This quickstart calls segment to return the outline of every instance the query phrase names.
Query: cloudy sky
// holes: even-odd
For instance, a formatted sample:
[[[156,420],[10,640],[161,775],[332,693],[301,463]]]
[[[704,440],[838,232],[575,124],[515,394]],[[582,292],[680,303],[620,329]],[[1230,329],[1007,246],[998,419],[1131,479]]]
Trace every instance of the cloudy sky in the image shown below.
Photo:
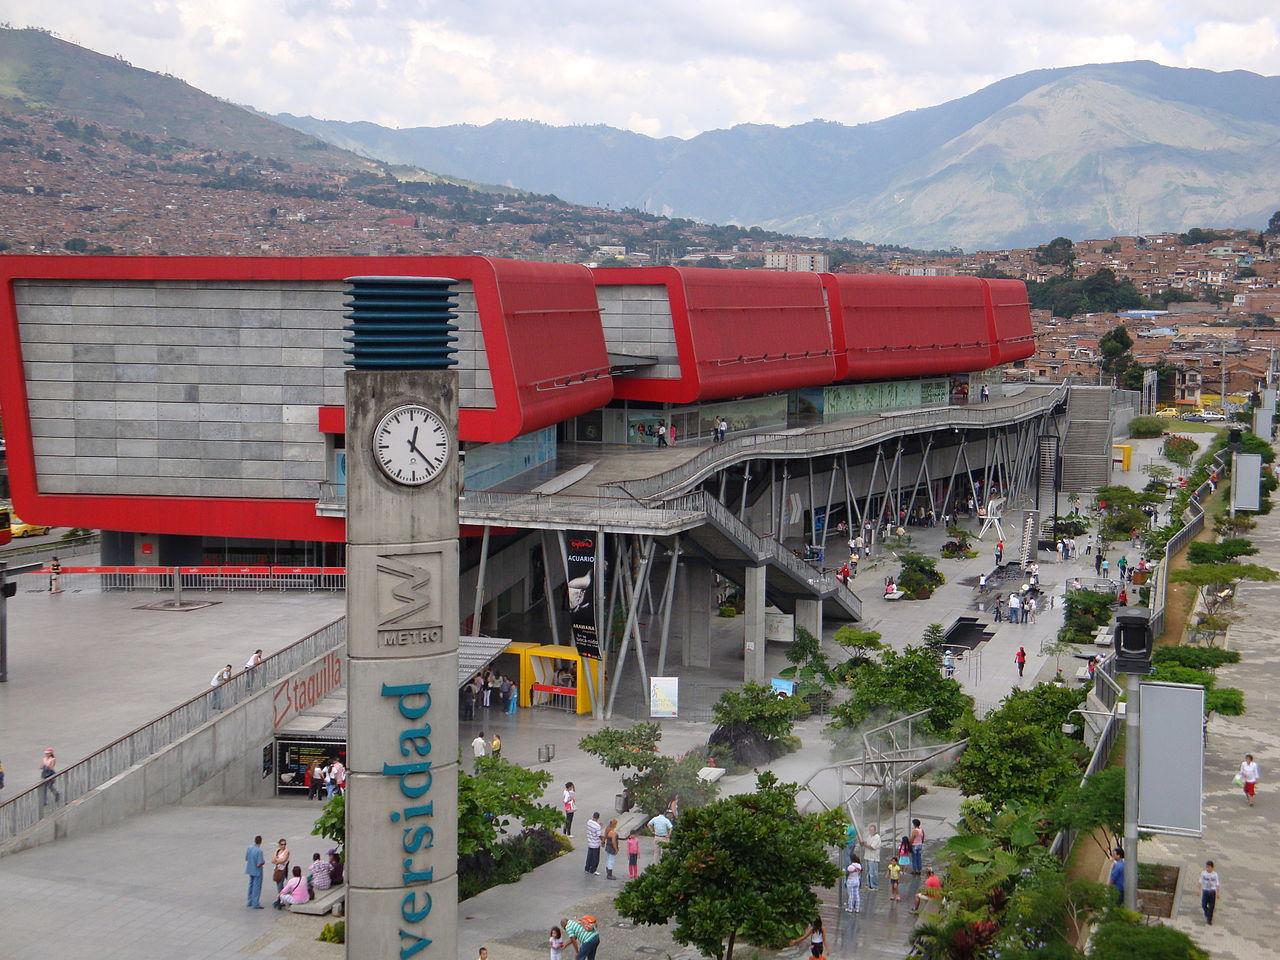
[[[817,117],[854,124],[965,95],[995,80],[1035,68],[1147,58],[1169,65],[1280,74],[1280,7],[1275,0],[1081,0],[1052,4],[1023,0],[656,0],[626,4],[600,0],[64,0],[38,5],[29,0],[0,0],[0,21],[48,28],[65,38],[145,68],[172,73],[211,93],[265,110],[403,126],[482,123],[499,118],[535,119],[557,124],[601,122],[653,135],[684,135],[745,122],[793,124]]]

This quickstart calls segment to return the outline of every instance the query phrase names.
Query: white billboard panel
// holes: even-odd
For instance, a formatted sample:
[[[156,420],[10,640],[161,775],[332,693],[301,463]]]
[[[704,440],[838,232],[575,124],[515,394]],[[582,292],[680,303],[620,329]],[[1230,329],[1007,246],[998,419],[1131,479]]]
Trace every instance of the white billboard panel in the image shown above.
[[[1205,690],[1199,685],[1145,682],[1140,685],[1139,743],[1140,747],[1138,824],[1140,831],[1199,837],[1203,829],[1202,805],[1204,754],[1203,724]]]
[[[1257,454],[1235,453],[1233,457],[1231,484],[1231,504],[1233,511],[1257,511],[1260,507],[1260,487],[1262,463],[1261,456]]]

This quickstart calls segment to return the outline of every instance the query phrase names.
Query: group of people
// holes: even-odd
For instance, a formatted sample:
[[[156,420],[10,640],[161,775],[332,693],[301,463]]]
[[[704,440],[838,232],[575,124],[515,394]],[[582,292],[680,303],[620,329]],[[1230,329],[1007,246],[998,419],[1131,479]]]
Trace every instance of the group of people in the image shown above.
[[[594,960],[600,941],[597,920],[593,915],[587,914],[576,920],[564,918],[558,926],[554,926],[549,930],[548,942],[550,953],[550,960],[565,960],[565,950],[572,950],[570,957],[574,960]],[[478,960],[488,960],[487,948],[481,947]]]
[[[221,709],[223,705],[217,690],[231,680],[234,672],[232,664],[228,663],[214,674],[209,685],[214,692],[214,709]],[[243,668],[246,674],[248,688],[252,691],[256,677],[255,670],[264,660],[263,650],[259,647],[247,659]]]
[[[327,763],[318,758],[303,772],[304,785],[309,800],[327,800],[336,795],[344,795],[347,777],[347,770],[339,758]]]
[[[320,893],[344,882],[344,864],[336,848],[328,850],[326,855],[315,851],[305,871],[302,865],[292,863],[292,854],[285,838],[281,838],[270,859],[270,866],[277,893],[272,905],[277,909],[309,902]],[[264,909],[260,901],[264,873],[268,860],[262,848],[262,838],[259,834],[245,851],[245,873],[248,878],[246,908]]]
[[[729,428],[728,422],[724,417],[720,417],[715,422],[713,428],[713,443],[718,443],[722,442],[726,439]]]
[[[496,731],[491,740],[486,740],[485,732],[481,729],[471,743],[474,769],[479,770],[479,761],[486,756],[501,758],[503,743],[500,735]]]
[[[461,720],[474,720],[477,708],[488,710],[492,708],[496,700],[502,711],[509,715],[514,715],[518,706],[518,688],[513,680],[490,669],[486,669],[482,674],[474,677],[461,688],[460,695]]]

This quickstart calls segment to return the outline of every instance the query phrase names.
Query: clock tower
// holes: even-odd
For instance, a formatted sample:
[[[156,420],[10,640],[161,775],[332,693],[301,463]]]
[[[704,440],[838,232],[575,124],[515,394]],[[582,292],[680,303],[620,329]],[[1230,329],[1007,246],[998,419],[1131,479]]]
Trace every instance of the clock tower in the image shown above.
[[[458,644],[458,404],[450,278],[359,277],[351,279],[346,394],[347,510],[348,785],[346,798],[347,956],[361,960],[455,960],[457,912]]]

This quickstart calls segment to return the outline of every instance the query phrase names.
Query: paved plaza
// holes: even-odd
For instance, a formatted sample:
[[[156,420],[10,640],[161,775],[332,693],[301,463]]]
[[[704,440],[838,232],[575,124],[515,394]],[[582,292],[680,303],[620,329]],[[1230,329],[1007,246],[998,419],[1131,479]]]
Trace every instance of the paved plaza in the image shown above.
[[[1238,589],[1234,612],[1240,618],[1229,630],[1227,645],[1241,653],[1241,663],[1218,668],[1218,685],[1243,689],[1247,712],[1241,717],[1213,717],[1209,725],[1204,768],[1204,835],[1200,838],[1157,837],[1140,845],[1140,861],[1177,865],[1182,870],[1176,916],[1169,922],[1192,935],[1217,960],[1252,960],[1276,955],[1280,941],[1280,880],[1272,858],[1280,829],[1280,796],[1276,779],[1280,764],[1280,698],[1277,694],[1277,680],[1280,676],[1280,653],[1274,625],[1280,618],[1280,583],[1243,583]],[[1249,560],[1280,570],[1280,515],[1259,516],[1257,529],[1248,534],[1261,552]],[[1213,859],[1222,882],[1213,926],[1206,926],[1200,910],[1197,878],[1206,859]],[[1261,771],[1257,803],[1251,808],[1232,780],[1246,752],[1253,753]]]
[[[54,746],[62,769],[206,689],[214,673],[229,661],[238,672],[256,647],[268,655],[337,618],[346,611],[343,593],[243,592],[199,594],[216,604],[186,613],[138,609],[166,598],[168,594],[145,591],[103,593],[72,588],[57,596],[48,594],[43,577],[27,576],[19,579],[19,592],[8,602],[9,682],[0,686],[0,759],[7,769],[3,799],[37,782],[42,749]]]

